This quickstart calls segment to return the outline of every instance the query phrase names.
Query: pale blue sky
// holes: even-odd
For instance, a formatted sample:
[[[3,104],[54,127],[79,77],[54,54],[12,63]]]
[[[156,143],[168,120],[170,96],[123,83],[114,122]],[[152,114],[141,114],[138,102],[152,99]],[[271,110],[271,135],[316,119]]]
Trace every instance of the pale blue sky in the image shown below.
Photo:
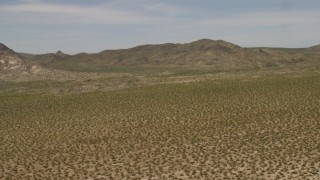
[[[59,50],[72,54],[82,52],[98,52],[105,49],[127,48],[143,44],[154,44],[170,42],[175,43],[185,43],[203,38],[222,39],[246,47],[258,46],[287,47],[305,47],[320,44],[320,0],[191,0],[81,0],[0,0],[0,41],[18,52],[37,53],[55,52]]]

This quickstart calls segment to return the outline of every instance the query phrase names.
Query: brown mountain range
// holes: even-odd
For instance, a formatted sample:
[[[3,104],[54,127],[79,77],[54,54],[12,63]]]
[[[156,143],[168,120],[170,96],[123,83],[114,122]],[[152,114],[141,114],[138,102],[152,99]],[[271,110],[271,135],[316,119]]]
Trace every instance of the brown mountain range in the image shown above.
[[[285,48],[244,48],[234,44],[220,40],[201,39],[190,43],[180,44],[175,44],[171,43],[155,45],[145,45],[134,47],[129,49],[109,50],[91,54],[83,53],[72,55],[65,54],[61,52],[37,55],[20,53],[16,53],[2,44],[0,46],[0,69],[2,72],[10,70],[18,70],[26,71],[35,65],[51,69],[58,69],[76,71],[106,71],[112,67],[179,67],[206,67],[223,70],[238,69],[268,68],[273,67],[296,67],[319,66],[320,62],[320,46],[315,46],[308,48],[291,49]]]

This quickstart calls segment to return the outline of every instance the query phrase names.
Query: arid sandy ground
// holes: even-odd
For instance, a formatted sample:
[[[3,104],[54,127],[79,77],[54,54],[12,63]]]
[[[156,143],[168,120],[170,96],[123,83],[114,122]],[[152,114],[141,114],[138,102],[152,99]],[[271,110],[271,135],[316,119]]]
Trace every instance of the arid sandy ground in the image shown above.
[[[166,84],[104,92],[95,92],[83,94],[72,94],[60,96],[49,94],[0,94],[0,179],[197,179],[320,179],[320,75],[303,77],[283,77],[263,78],[244,80],[221,80],[172,84]]]

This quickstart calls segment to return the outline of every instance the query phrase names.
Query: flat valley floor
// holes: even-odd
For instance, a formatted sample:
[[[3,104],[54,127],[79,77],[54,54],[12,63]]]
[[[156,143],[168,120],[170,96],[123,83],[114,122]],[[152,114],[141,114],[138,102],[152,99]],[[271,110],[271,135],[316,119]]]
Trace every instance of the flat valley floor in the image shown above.
[[[101,92],[94,92],[78,94],[58,95],[42,93],[34,94],[22,93],[0,94],[0,179],[320,179],[320,75],[300,77],[275,77],[244,80],[220,80],[172,84],[164,84]]]

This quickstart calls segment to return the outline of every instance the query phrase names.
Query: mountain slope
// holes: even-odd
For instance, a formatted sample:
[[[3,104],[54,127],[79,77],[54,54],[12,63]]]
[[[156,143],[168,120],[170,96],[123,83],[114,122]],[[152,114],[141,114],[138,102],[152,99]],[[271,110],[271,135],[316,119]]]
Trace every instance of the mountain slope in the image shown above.
[[[6,46],[4,44],[0,43],[0,74],[6,74],[10,72],[15,72],[15,73],[19,72],[21,73],[26,72],[27,68],[27,67],[20,56],[20,55],[15,52]]]
[[[177,67],[207,67],[224,70],[237,69],[267,68],[270,67],[281,67],[310,66],[314,63],[318,63],[319,51],[316,47],[308,48],[298,51],[289,49],[271,48],[243,48],[231,43],[220,40],[201,39],[190,43],[180,44],[175,44],[171,43],[155,45],[145,45],[134,47],[129,49],[111,50],[107,50],[97,53],[90,54],[84,53],[73,55],[68,55],[61,52],[39,55],[22,55],[29,63],[38,63],[45,67],[77,71],[106,71],[111,67],[134,67],[138,66],[149,67],[172,66]]]
[[[92,77],[92,75],[84,73],[77,73],[56,69],[51,69],[46,67],[41,60],[48,55],[40,55],[40,63],[29,60],[34,58],[38,56],[27,54],[19,54],[14,51],[3,44],[0,43],[0,80],[21,80],[44,79],[64,79],[62,80],[71,79],[77,79],[80,77]]]

